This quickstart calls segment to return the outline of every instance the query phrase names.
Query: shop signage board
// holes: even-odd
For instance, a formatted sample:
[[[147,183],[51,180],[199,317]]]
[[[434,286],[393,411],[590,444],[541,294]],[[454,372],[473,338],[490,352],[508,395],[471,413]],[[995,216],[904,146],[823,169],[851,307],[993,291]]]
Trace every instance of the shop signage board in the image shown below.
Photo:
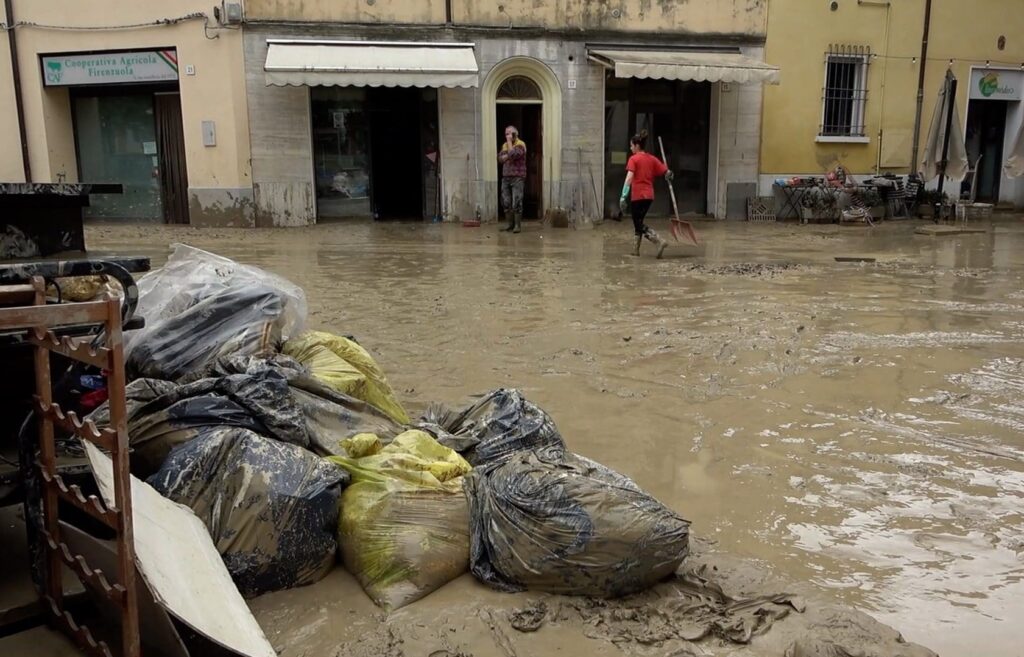
[[[976,69],[972,71],[971,79],[970,98],[976,100],[1024,101],[1024,71],[993,69]]]
[[[176,49],[142,51],[52,55],[42,56],[41,61],[45,86],[68,86],[166,82],[178,80],[178,65]]]

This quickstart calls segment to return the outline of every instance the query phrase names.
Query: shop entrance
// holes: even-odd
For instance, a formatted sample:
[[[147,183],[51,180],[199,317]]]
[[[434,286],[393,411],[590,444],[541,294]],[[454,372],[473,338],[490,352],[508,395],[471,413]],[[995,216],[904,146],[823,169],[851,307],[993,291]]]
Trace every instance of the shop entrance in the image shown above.
[[[628,160],[630,137],[644,130],[648,132],[647,151],[661,159],[658,138],[663,140],[669,165],[675,175],[673,187],[681,213],[707,214],[707,200],[711,86],[709,82],[621,79],[609,75],[606,80],[605,123],[605,217],[618,216],[618,200],[626,174],[625,169]],[[673,211],[664,181],[655,185],[655,200],[648,216],[659,217],[668,216]]]
[[[123,194],[93,195],[85,216],[112,219],[136,220],[183,224],[189,223],[188,186],[180,96],[175,86],[123,86],[74,88],[71,92],[79,180],[92,183],[120,183],[123,187]]]
[[[513,125],[519,130],[520,138],[527,146],[527,176],[524,187],[523,212],[523,219],[540,219],[542,214],[543,180],[543,138],[542,105],[538,103],[508,103],[498,102],[497,107],[497,140],[499,152],[501,147],[505,142],[504,132],[506,126]],[[499,218],[504,221],[504,213],[499,201]],[[499,200],[500,198],[500,174],[501,168],[499,164]]]
[[[971,100],[969,104],[965,138],[968,157],[972,168],[977,162],[977,167],[974,173],[974,182],[976,186],[975,201],[988,203],[997,203],[999,199],[1003,162],[1003,151],[1006,135],[1006,126],[1008,103],[1004,101],[992,100]]]
[[[311,94],[314,158],[318,218],[322,219],[366,217],[382,220],[423,220],[439,214],[439,200],[437,142],[437,94],[435,89],[402,88],[312,87]]]

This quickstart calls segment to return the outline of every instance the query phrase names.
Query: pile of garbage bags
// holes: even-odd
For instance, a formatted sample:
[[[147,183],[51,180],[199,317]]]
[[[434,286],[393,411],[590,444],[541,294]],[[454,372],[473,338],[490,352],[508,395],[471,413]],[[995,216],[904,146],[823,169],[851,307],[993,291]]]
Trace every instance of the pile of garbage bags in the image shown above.
[[[569,451],[551,416],[515,389],[496,389],[458,410],[433,403],[418,420],[410,417],[371,354],[352,337],[305,329],[307,306],[303,290],[283,278],[188,246],[176,245],[166,267],[139,280],[139,311],[147,327],[126,336],[127,405],[132,471],[168,498],[191,508],[206,526],[241,592],[248,596],[316,582],[340,561],[378,606],[391,611],[419,599],[466,572],[501,591],[530,590],[605,597],[634,593],[674,573],[688,553],[688,522],[638,488],[630,479]],[[109,408],[104,404],[89,417],[99,425],[109,424]]]

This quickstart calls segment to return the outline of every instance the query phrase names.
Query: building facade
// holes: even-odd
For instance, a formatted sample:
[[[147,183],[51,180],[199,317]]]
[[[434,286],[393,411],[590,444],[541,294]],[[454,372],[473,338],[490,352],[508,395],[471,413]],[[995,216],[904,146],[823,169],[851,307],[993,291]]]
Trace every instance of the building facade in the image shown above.
[[[979,0],[969,4],[933,0],[771,0],[768,13],[766,59],[787,73],[779,86],[766,89],[762,132],[760,193],[768,195],[775,179],[809,175],[820,176],[839,165],[855,175],[920,172],[937,98],[949,71],[957,80],[956,110],[965,140],[977,200],[1024,207],[1024,180],[1008,176],[1005,167],[1024,120],[1024,10],[1020,0]],[[927,56],[921,58],[927,19]],[[920,80],[923,84],[919,114],[918,93]],[[955,188],[958,180],[947,184],[946,189]]]
[[[505,125],[516,124],[529,152],[524,214],[529,220],[561,208],[582,221],[616,214],[631,133],[648,129],[654,151],[661,136],[672,168],[681,211],[726,216],[728,191],[735,185],[757,186],[761,82],[775,80],[778,72],[762,63],[766,9],[762,0],[732,0],[695,6],[677,2],[561,0],[482,3],[471,0],[320,2],[284,0],[250,0],[246,3],[245,62],[257,221],[260,225],[303,225],[336,217],[359,216],[407,219],[490,220],[499,216],[497,152]],[[667,193],[652,212],[669,213]]]
[[[238,225],[252,223],[253,207],[249,146],[240,25],[225,25],[211,15],[209,2],[186,0],[170,3],[157,1],[68,3],[57,0],[12,0],[3,20],[13,38],[0,38],[0,137],[4,155],[0,160],[0,180],[15,182],[114,182],[123,184],[124,194],[94,196],[88,212],[91,216],[184,223]]]
[[[778,80],[778,69],[763,62],[767,9],[765,0],[727,0],[711,3],[579,0],[513,0],[485,4],[472,0],[227,0],[213,9],[208,2],[61,3],[54,0],[11,0],[13,45],[0,41],[0,133],[9,156],[0,162],[0,180],[115,182],[124,185],[124,194],[95,197],[89,214],[102,217],[232,226],[299,226],[339,218],[490,220],[500,217],[497,154],[505,125],[516,124],[528,147],[525,216],[535,220],[558,210],[581,222],[616,216],[631,134],[647,130],[651,152],[664,155],[675,173],[674,190],[682,213],[737,217],[758,181],[762,87]],[[661,192],[652,216],[670,214],[669,194]]]

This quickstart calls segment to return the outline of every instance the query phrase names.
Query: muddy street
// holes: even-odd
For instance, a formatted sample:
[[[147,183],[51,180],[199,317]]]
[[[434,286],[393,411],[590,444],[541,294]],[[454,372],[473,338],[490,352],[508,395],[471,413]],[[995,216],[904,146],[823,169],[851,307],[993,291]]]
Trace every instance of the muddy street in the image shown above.
[[[158,267],[172,242],[183,242],[282,274],[307,290],[311,326],[353,335],[375,355],[407,407],[417,412],[433,401],[461,404],[469,395],[502,386],[518,387],[553,416],[571,449],[623,473],[690,520],[706,551],[744,562],[754,580],[768,573],[808,596],[864,611],[945,656],[983,654],[992,657],[1019,655],[1024,633],[1024,386],[1024,224],[1001,217],[983,234],[942,237],[915,236],[916,222],[896,222],[874,228],[733,223],[696,224],[705,244],[699,249],[670,247],[664,260],[630,257],[630,230],[614,222],[586,232],[527,226],[521,235],[498,234],[495,226],[332,224],[305,229],[237,231],[155,226],[91,226],[86,237],[91,250],[150,255]],[[564,654],[615,655],[641,652],[610,639],[582,644],[558,632],[511,635],[475,612],[487,605],[521,606],[530,597],[496,595],[466,577],[396,614],[415,626],[450,627],[450,636],[432,638],[438,649],[419,653],[413,636],[397,637],[384,633],[380,613],[340,568],[317,586],[257,598],[252,608],[282,655],[334,655],[324,649],[348,644],[350,654],[406,654]],[[470,623],[489,637],[492,653],[475,648]],[[874,258],[874,262],[836,262],[835,257]],[[648,645],[644,654],[669,654]]]

